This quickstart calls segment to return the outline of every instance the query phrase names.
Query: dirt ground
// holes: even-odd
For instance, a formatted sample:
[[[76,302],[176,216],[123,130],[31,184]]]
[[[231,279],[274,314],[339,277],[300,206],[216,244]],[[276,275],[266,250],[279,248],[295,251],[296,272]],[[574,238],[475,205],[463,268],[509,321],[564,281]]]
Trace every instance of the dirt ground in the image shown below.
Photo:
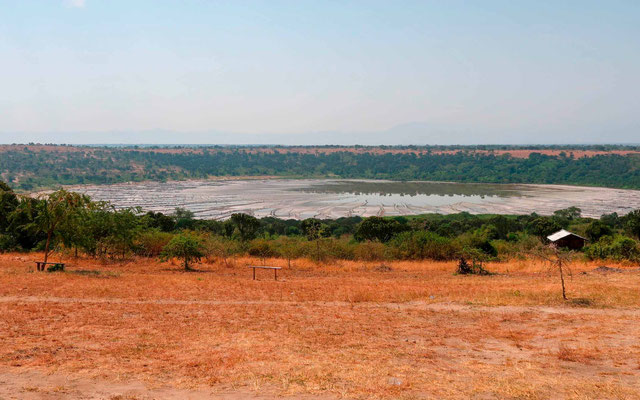
[[[355,398],[408,399],[445,398],[510,399],[627,399],[640,398],[640,271],[639,266],[606,264],[616,270],[597,269],[603,263],[577,263],[572,266],[573,277],[568,279],[569,302],[562,301],[558,278],[543,265],[529,260],[487,265],[493,276],[454,276],[455,263],[413,262],[330,262],[320,265],[297,259],[289,269],[284,260],[267,260],[268,264],[284,267],[277,282],[268,271],[258,271],[258,281],[253,281],[247,265],[259,262],[253,259],[235,259],[230,267],[215,262],[198,265],[199,272],[184,272],[176,265],[146,259],[112,262],[67,258],[66,273],[34,272],[35,254],[0,254],[0,399],[226,399],[233,400],[282,398],[323,399]]]

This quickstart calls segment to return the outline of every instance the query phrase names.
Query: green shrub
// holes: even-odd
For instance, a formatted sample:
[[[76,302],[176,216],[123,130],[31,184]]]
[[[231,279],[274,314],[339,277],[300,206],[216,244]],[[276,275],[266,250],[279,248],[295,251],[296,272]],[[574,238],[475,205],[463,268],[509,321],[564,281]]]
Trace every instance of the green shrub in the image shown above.
[[[302,246],[305,241],[300,237],[295,237],[281,236],[274,240],[274,245],[278,256],[287,260],[288,262],[288,266],[291,267],[291,260],[300,257],[303,253],[303,248]]]
[[[164,247],[171,241],[173,234],[161,231],[156,229],[152,229],[144,232],[139,235],[136,241],[136,254],[146,257],[158,257],[161,253]]]
[[[201,258],[205,256],[205,247],[202,238],[191,233],[180,233],[172,238],[170,242],[164,247],[160,258],[165,261],[174,257],[182,260],[185,270],[191,270],[190,264],[199,262]]]
[[[364,261],[381,261],[387,259],[387,247],[383,243],[377,242],[363,242],[355,245],[353,252],[354,259]]]
[[[592,241],[595,242],[604,236],[608,236],[612,234],[612,230],[609,226],[602,222],[598,220],[594,220],[586,227],[585,232],[586,236]]]
[[[521,258],[532,251],[539,246],[541,242],[539,238],[535,236],[522,233],[520,234],[513,234],[512,238],[507,238],[507,240],[494,240],[490,242],[495,249],[499,258],[505,261],[517,257]]]
[[[493,247],[496,251],[498,256],[501,260],[507,260],[518,254],[519,250],[518,249],[518,243],[516,242],[504,240],[494,240],[490,242]]]
[[[16,247],[16,242],[14,238],[12,236],[8,235],[0,234],[0,253],[10,251],[15,249]]]
[[[358,241],[366,240],[383,242],[387,242],[396,234],[402,230],[401,224],[395,220],[376,216],[372,216],[365,219],[358,225],[354,236]]]
[[[274,257],[278,254],[273,241],[261,238],[259,239],[255,239],[249,243],[248,254],[255,257],[259,257],[262,261],[264,265],[266,258]]]
[[[210,236],[206,238],[204,245],[205,247],[205,253],[209,261],[212,261],[216,259],[220,260],[228,267],[232,265],[230,259],[236,255],[242,253],[242,245],[236,240],[230,239],[226,237],[218,236]]]
[[[60,263],[56,263],[56,264],[51,265],[48,267],[46,271],[49,272],[60,272],[64,271],[64,264]]]
[[[587,247],[584,254],[590,259],[609,259],[619,261],[629,260],[630,261],[640,261],[640,250],[637,243],[634,239],[624,236],[616,236],[614,237],[608,236],[603,237],[597,242]]]
[[[562,225],[561,225],[555,220],[551,218],[545,217],[538,217],[527,224],[526,230],[531,234],[539,237],[543,239],[557,231],[562,229]]]
[[[489,238],[484,235],[482,230],[478,230],[471,233],[460,235],[457,239],[458,244],[459,242],[461,248],[472,248],[477,249],[481,251],[488,256],[493,258],[498,255],[496,248],[492,245]]]
[[[302,250],[301,255],[318,262],[336,259],[350,260],[354,258],[354,245],[347,240],[343,239],[329,238],[319,238],[314,240],[301,242]]]
[[[451,260],[456,258],[460,250],[460,246],[450,239],[442,237],[435,233],[422,231],[410,231],[397,234],[390,242],[391,252],[395,258],[404,259],[416,259]]]
[[[485,261],[487,261],[489,257],[482,250],[475,248],[464,248],[461,253],[462,254],[460,258],[456,272],[458,274],[466,275],[470,274],[479,275],[490,275],[491,273],[485,269],[483,265]],[[471,259],[471,264],[467,263],[467,259]]]
[[[457,269],[456,273],[459,274],[464,275],[471,274],[473,273],[473,269],[471,265],[467,262],[465,258],[460,258]]]

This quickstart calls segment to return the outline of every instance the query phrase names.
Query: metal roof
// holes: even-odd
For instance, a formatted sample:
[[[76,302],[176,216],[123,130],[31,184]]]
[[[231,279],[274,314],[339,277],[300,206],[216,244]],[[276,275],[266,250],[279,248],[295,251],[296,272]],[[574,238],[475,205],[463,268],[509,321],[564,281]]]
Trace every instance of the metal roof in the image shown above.
[[[586,239],[578,235],[568,231],[561,229],[561,230],[551,235],[547,236],[547,239],[553,242],[566,237],[569,236],[575,236],[584,240],[586,240]]]

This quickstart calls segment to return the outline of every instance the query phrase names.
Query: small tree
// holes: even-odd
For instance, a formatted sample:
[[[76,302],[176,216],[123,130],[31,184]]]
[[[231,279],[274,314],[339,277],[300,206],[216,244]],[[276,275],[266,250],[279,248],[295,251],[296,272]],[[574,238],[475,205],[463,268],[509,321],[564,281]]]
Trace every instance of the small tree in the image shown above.
[[[136,208],[130,209],[114,210],[111,215],[112,221],[112,231],[109,239],[111,250],[114,254],[120,255],[124,259],[128,250],[134,250],[134,244],[141,231],[140,220],[135,214],[140,214],[141,210]]]
[[[19,201],[18,197],[9,186],[2,181],[0,181],[0,234],[5,233],[9,226],[9,220],[10,216],[19,205]]]
[[[191,211],[184,208],[177,207],[172,216],[175,222],[175,228],[180,229],[193,229],[196,222],[195,218],[195,214]]]
[[[400,231],[402,227],[398,221],[391,219],[375,216],[364,219],[358,226],[355,233],[355,238],[359,240],[365,240],[378,241],[384,243],[392,239],[394,235]]]
[[[49,253],[52,246],[62,232],[74,229],[74,224],[78,223],[77,219],[78,213],[91,202],[87,196],[61,189],[47,196],[43,196],[36,201],[23,201],[20,206],[25,208],[28,215],[32,218],[32,222],[25,227],[38,233],[43,232],[46,236],[44,251],[44,262],[47,262]]]
[[[255,256],[260,258],[264,266],[266,263],[266,258],[275,256],[276,254],[274,250],[272,249],[271,242],[268,240],[260,238],[261,239],[256,239],[252,241],[248,250],[249,255]]]
[[[554,211],[553,216],[558,219],[562,221],[572,221],[581,217],[582,210],[577,207],[573,206],[568,208]]]
[[[251,240],[256,237],[256,234],[260,225],[260,221],[256,218],[250,215],[242,213],[236,213],[231,215],[231,221],[235,226],[238,232],[240,239],[243,243]]]
[[[276,247],[278,252],[280,256],[287,259],[288,267],[291,268],[291,260],[300,256],[302,252],[302,244],[299,239],[293,238],[286,236],[282,236],[277,239]]]
[[[594,220],[586,228],[585,232],[588,238],[593,242],[598,241],[601,237],[606,236],[612,235],[613,231],[609,226],[599,220]]]
[[[625,216],[626,222],[626,227],[629,232],[635,237],[640,239],[640,210],[634,210]]]
[[[553,244],[545,246],[539,248],[535,251],[534,255],[546,262],[551,270],[558,273],[561,283],[563,300],[568,300],[566,293],[565,279],[565,275],[572,275],[569,265],[572,259],[573,254],[569,251],[560,248]]]
[[[192,271],[190,264],[199,262],[204,255],[205,247],[201,238],[189,233],[182,233],[173,237],[163,249],[161,256],[161,260],[166,261],[171,258],[178,258],[183,261],[184,269],[187,271]]]
[[[207,238],[209,239],[206,242],[206,252],[209,257],[215,257],[222,260],[226,267],[230,267],[233,263],[229,263],[229,258],[232,257],[241,251],[241,247],[237,241],[223,237],[215,236]]]
[[[553,219],[546,217],[538,217],[531,221],[527,226],[527,231],[532,234],[538,236],[541,240],[545,240],[547,236],[553,233],[562,229],[562,225]]]
[[[304,234],[307,238],[307,240],[315,242],[315,255],[314,257],[317,261],[322,259],[321,250],[321,238],[329,236],[329,233],[326,225],[319,220],[315,218],[310,218],[302,221],[300,226]]]

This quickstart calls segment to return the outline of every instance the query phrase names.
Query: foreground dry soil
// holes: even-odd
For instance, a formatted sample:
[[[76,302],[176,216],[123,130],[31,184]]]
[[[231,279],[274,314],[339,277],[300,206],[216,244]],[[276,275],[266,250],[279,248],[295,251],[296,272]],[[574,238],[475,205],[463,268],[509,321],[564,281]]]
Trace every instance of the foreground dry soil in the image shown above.
[[[269,260],[269,264],[283,266],[282,280],[277,282],[266,271],[259,271],[260,280],[254,282],[245,266],[258,261],[238,258],[231,267],[213,263],[199,266],[201,272],[185,273],[176,266],[143,259],[121,264],[69,259],[67,273],[36,273],[31,264],[38,255],[0,254],[0,398],[75,399],[215,398],[237,400],[281,397],[315,399],[354,398],[420,399],[425,398],[640,398],[640,271],[634,266],[620,266],[621,272],[604,273],[594,270],[599,264],[575,264],[568,285],[571,302],[561,301],[558,280],[541,265],[525,260],[488,266],[499,275],[483,277],[454,276],[454,263],[413,262],[375,263],[338,262],[316,265],[299,259],[290,269],[283,260]]]

